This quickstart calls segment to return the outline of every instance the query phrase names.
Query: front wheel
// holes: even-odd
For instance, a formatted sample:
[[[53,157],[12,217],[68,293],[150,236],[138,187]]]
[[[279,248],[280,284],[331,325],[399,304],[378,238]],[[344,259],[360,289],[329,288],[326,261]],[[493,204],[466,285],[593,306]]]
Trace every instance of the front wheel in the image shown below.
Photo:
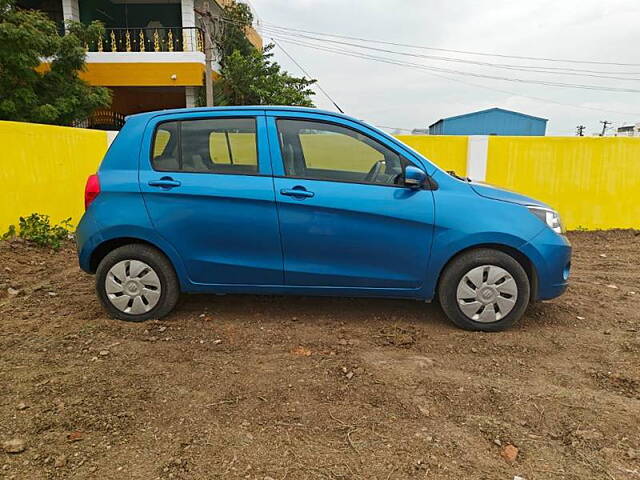
[[[443,272],[439,283],[438,294],[442,308],[449,319],[459,327],[468,330],[491,331],[501,331],[513,325],[523,314],[529,302],[530,286],[528,276],[518,261],[502,251],[490,249],[479,249],[464,253],[452,261]]]
[[[151,318],[161,318],[168,314],[175,306],[178,300],[180,292],[179,284],[173,267],[165,255],[151,246],[140,244],[130,244],[118,248],[106,255],[97,268],[96,277],[96,291],[103,306],[112,317],[127,321],[141,322]]]

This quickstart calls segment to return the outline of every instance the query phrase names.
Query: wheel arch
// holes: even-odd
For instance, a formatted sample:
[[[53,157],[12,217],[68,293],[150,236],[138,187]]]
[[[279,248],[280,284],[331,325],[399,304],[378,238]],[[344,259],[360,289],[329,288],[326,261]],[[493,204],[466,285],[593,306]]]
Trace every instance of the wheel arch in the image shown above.
[[[96,246],[92,252],[90,257],[89,264],[90,272],[95,273],[101,261],[112,251],[123,246],[133,244],[140,244],[147,245],[154,248],[166,256],[172,264],[171,260],[159,246],[147,240],[135,237],[117,237],[105,241]]]
[[[100,261],[113,249],[129,244],[142,244],[150,246],[158,250],[168,259],[176,274],[182,290],[187,291],[192,284],[182,258],[172,244],[167,241],[151,228],[138,225],[127,224],[115,226],[103,229],[90,237],[85,239],[79,253],[81,268],[88,273],[95,274]]]
[[[534,263],[523,253],[514,247],[503,244],[495,243],[483,243],[469,246],[457,252],[446,261],[440,270],[438,274],[436,286],[436,292],[438,292],[440,285],[440,281],[443,273],[452,262],[462,255],[470,251],[482,249],[492,249],[500,251],[512,257],[521,265],[528,277],[530,285],[530,301],[534,301],[537,297],[538,283],[538,275]]]

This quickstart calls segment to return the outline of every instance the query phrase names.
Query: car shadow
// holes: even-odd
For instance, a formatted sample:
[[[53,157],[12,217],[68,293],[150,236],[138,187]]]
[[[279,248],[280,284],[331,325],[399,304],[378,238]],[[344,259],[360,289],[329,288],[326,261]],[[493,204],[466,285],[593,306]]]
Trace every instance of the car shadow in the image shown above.
[[[258,318],[264,321],[275,320],[293,320],[303,322],[312,322],[318,319],[349,323],[369,322],[373,320],[389,322],[400,321],[415,323],[425,322],[436,325],[451,325],[437,304],[407,299],[397,299],[350,297],[268,295],[251,295],[233,294],[225,295],[194,294],[183,295],[179,304],[171,317],[196,316],[207,314],[241,319],[245,317]]]

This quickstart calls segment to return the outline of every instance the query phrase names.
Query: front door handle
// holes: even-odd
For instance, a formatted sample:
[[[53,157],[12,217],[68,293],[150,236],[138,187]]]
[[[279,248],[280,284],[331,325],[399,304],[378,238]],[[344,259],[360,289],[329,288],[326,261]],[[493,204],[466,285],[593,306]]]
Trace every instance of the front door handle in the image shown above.
[[[295,197],[302,198],[310,198],[314,196],[314,193],[307,190],[303,187],[297,186],[291,189],[281,189],[280,192],[282,195]]]
[[[148,185],[154,187],[160,187],[168,189],[181,186],[181,182],[174,179],[170,177],[163,177],[158,180],[152,180],[148,182]]]

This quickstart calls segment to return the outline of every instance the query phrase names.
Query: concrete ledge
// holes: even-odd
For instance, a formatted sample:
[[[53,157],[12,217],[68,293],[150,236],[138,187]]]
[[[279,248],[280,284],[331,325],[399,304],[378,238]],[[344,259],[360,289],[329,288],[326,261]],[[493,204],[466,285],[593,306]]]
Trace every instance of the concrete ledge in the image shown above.
[[[86,59],[86,63],[179,63],[198,63],[205,64],[205,54],[196,50],[195,52],[87,52]]]

